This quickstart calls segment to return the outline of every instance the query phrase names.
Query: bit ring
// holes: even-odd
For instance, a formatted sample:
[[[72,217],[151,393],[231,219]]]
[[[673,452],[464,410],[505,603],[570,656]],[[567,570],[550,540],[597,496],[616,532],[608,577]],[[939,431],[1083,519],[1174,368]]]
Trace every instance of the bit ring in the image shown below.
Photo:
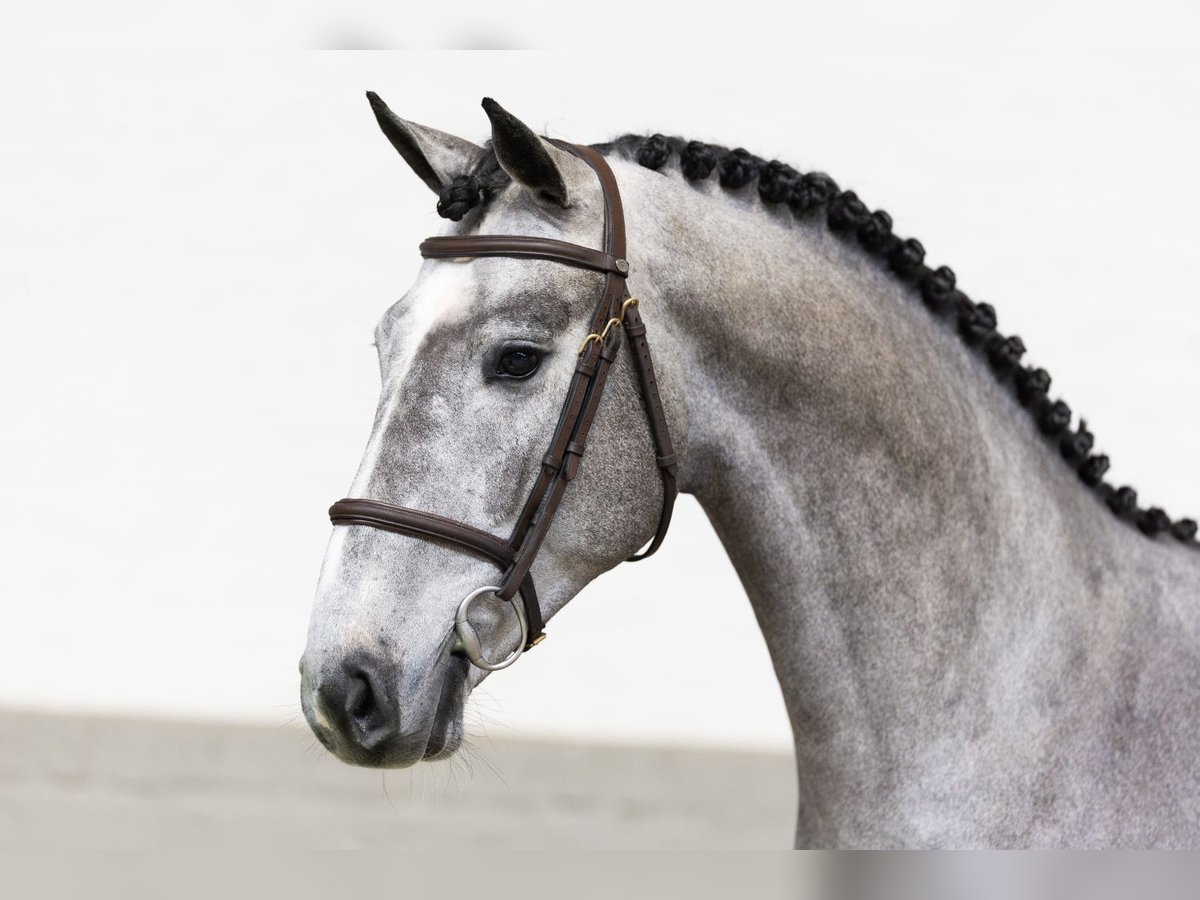
[[[528,625],[522,605],[515,596],[506,601],[513,608],[518,620],[520,631],[520,639],[516,649],[499,662],[493,663],[485,659],[482,653],[482,646],[477,632],[467,617],[471,605],[476,598],[489,593],[494,594],[501,590],[500,586],[484,586],[467,595],[459,605],[455,617],[456,638],[451,652],[461,652],[477,667],[489,672],[501,670],[513,664],[523,653],[528,640]]]

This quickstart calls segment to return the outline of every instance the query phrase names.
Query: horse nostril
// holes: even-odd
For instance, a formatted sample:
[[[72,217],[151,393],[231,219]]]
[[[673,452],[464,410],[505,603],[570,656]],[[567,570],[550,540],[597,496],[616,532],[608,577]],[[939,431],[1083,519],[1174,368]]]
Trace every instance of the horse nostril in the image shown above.
[[[369,726],[379,711],[379,706],[369,677],[363,674],[350,676],[346,707],[348,713],[355,722],[361,726]]]
[[[348,672],[345,706],[353,739],[363,748],[370,749],[393,736],[397,729],[398,723],[392,714],[393,706],[388,699],[378,672],[374,670],[359,669]]]
[[[320,706],[327,716],[324,724],[340,734],[352,746],[365,751],[373,751],[397,735],[399,731],[399,716],[394,703],[388,693],[390,667],[365,661],[361,658],[344,667],[341,673],[327,675],[322,681],[318,691]]]

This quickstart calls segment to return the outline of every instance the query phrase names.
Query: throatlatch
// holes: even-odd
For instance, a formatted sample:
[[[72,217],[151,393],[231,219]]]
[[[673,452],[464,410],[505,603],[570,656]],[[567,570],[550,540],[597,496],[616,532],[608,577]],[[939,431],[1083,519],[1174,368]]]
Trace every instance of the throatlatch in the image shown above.
[[[658,550],[667,532],[677,494],[676,459],[659,393],[645,328],[638,310],[638,300],[630,296],[625,280],[630,268],[625,256],[625,231],[622,204],[614,175],[602,155],[589,147],[554,141],[556,145],[586,162],[598,174],[604,198],[604,248],[600,251],[571,243],[528,236],[490,235],[436,236],[420,244],[422,257],[434,259],[502,257],[543,259],[605,273],[604,292],[591,321],[591,329],[580,345],[576,366],[554,434],[536,480],[508,540],[471,526],[436,514],[368,499],[341,499],[328,510],[333,525],[364,525],[426,539],[443,540],[495,562],[503,572],[498,584],[476,589],[460,603],[455,619],[456,651],[464,653],[475,666],[490,671],[505,668],[544,638],[544,622],[530,570],[567,487],[577,474],[611,365],[618,355],[622,330],[628,337],[654,443],[663,487],[662,509],[657,530],[647,549],[630,560],[644,559]],[[484,659],[479,638],[467,617],[472,601],[490,592],[511,605],[518,619],[522,638],[515,650],[498,663]]]

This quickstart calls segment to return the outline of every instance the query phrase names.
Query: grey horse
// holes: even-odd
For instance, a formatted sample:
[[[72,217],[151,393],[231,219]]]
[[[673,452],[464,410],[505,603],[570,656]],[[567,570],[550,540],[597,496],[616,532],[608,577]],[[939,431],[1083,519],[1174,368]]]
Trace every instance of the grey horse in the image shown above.
[[[1105,458],[1091,453],[1092,436],[1049,391],[1048,376],[1021,364],[1021,340],[1000,336],[992,309],[965,297],[949,269],[925,267],[921,245],[891,234],[891,220],[827,178],[735,151],[655,135],[601,145],[620,185],[628,226],[631,288],[650,330],[664,403],[678,453],[680,489],[696,496],[737,568],[765,637],[793,727],[800,792],[797,847],[1194,846],[1200,843],[1200,566],[1194,523],[1139,507],[1134,492],[1104,483]],[[553,262],[499,259],[426,260],[414,284],[376,328],[383,388],[369,442],[349,494],[434,511],[501,535],[510,530],[541,463],[602,276]],[[460,598],[495,579],[495,566],[443,543],[350,525],[334,529],[321,573],[301,670],[304,714],[321,742],[348,763],[397,767],[452,754],[463,739],[463,700],[487,674],[453,651],[453,620]],[[369,94],[382,131],[438,199],[452,233],[519,234],[601,245],[601,191],[594,172],[493,103],[487,148],[401,119]],[[533,569],[547,618],[650,538],[658,522],[662,489],[627,345],[614,365],[585,459]],[[489,658],[502,658],[519,639],[513,616],[487,606],[480,626]]]

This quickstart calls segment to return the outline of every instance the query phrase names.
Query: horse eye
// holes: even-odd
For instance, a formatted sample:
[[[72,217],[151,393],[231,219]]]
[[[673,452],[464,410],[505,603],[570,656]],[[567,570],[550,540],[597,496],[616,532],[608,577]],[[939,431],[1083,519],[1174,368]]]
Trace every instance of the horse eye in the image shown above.
[[[529,376],[537,369],[540,362],[540,357],[536,352],[526,349],[514,349],[504,353],[498,360],[497,375],[514,378],[524,378]]]

